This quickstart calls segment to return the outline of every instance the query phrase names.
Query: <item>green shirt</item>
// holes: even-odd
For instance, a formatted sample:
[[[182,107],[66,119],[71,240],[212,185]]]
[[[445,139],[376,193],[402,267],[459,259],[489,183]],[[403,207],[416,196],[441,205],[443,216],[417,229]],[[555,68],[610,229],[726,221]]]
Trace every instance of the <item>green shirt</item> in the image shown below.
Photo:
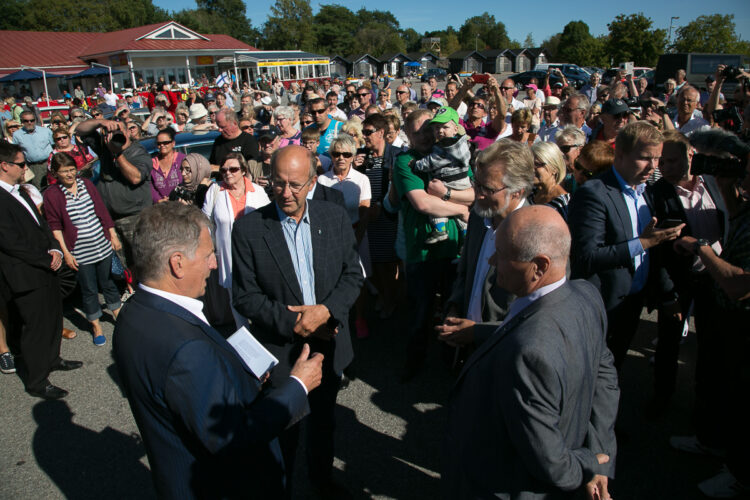
[[[413,171],[410,165],[413,160],[419,160],[425,156],[414,150],[399,154],[394,166],[393,181],[401,199],[401,206],[400,211],[402,216],[406,250],[406,263],[433,261],[445,259],[453,260],[459,256],[463,240],[463,236],[456,223],[455,218],[451,217],[446,227],[449,237],[444,241],[429,245],[425,244],[425,240],[432,230],[428,215],[417,211],[406,198],[406,193],[413,190],[426,190],[429,180],[428,174]],[[473,177],[470,170],[468,176]]]

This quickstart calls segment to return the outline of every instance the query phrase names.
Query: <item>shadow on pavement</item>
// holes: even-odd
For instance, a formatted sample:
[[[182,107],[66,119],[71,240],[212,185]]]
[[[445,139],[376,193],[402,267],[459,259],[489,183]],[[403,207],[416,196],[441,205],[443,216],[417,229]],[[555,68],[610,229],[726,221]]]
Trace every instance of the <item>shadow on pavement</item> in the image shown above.
[[[64,401],[43,401],[33,406],[33,416],[38,426],[34,434],[32,443],[34,455],[40,467],[56,485],[66,498],[81,499],[122,498],[125,491],[130,498],[148,499],[155,498],[149,470],[140,460],[146,453],[138,435],[128,435],[108,427],[97,433],[72,422],[73,413]]]

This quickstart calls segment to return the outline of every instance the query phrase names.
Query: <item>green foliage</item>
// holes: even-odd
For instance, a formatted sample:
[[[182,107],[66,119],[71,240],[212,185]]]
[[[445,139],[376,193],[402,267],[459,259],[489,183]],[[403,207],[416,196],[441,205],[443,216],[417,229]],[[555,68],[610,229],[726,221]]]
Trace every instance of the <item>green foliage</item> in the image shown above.
[[[406,46],[406,51],[409,52],[420,51],[422,44],[422,37],[417,31],[412,28],[409,28],[401,31],[401,36]]]
[[[675,42],[672,48],[677,52],[735,53],[741,41],[735,32],[734,14],[725,15],[714,14],[701,16],[684,26],[677,29]]]
[[[336,4],[331,4],[327,5],[321,5],[319,11],[314,17],[314,27],[316,39],[316,51],[333,56],[337,54],[349,54],[352,50],[354,42],[354,35],[359,28],[359,19],[351,10],[344,6]]]
[[[524,47],[527,48],[534,48],[535,44],[532,33],[528,33],[524,41]]]
[[[481,15],[472,17],[467,19],[458,31],[458,37],[462,50],[472,50],[476,47],[480,51],[490,48],[505,48],[509,46],[510,41],[507,35],[505,26],[501,21],[496,21],[494,16],[486,12]]]
[[[606,65],[605,49],[603,40],[595,38],[590,34],[588,25],[582,21],[572,21],[567,24],[557,40],[554,57],[556,61],[573,63],[582,66],[597,66]]]
[[[652,20],[640,13],[627,16],[620,14],[608,25],[609,31],[609,40],[607,46],[607,52],[615,65],[622,62],[633,61],[636,66],[655,66],[659,55],[663,53],[666,45],[666,29],[652,29]]]
[[[308,51],[315,50],[315,32],[313,28],[313,22],[312,11],[309,0],[277,0],[271,8],[266,22],[263,27],[264,47],[280,50],[290,50],[294,49]]]
[[[354,54],[366,53],[378,57],[387,53],[406,52],[406,44],[398,32],[388,25],[377,22],[371,22],[359,30],[355,36],[354,49]]]
[[[359,20],[360,28],[373,23],[383,25],[384,29],[389,31],[393,30],[396,31],[400,30],[399,22],[391,12],[375,10],[372,11],[362,8],[356,14]]]
[[[445,30],[425,32],[424,38],[439,37],[441,40],[441,50],[439,55],[442,57],[446,57],[451,54],[460,50],[461,50],[461,45],[458,36],[458,34],[452,26],[447,26],[449,27]],[[426,45],[424,46],[421,45],[417,50],[430,50],[430,47]]]
[[[557,57],[558,50],[561,37],[563,33],[558,33],[549,37],[549,38],[542,42],[541,47],[546,51],[549,61],[554,62],[564,62]]]
[[[252,28],[250,19],[245,16],[245,3],[241,0],[197,0],[197,9],[187,9],[176,12],[172,15],[176,21],[189,28],[200,33],[210,34],[215,33],[229,35],[245,43],[256,46],[259,36],[258,31]]]

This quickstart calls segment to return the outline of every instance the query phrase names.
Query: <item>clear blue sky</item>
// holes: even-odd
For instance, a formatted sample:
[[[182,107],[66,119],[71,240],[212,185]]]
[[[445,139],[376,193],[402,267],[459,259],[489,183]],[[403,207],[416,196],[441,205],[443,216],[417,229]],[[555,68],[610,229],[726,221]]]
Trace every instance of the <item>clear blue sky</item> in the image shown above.
[[[498,1],[480,1],[462,2],[454,0],[382,0],[375,2],[334,0],[321,2],[312,0],[313,13],[316,13],[320,4],[340,3],[355,11],[364,6],[371,9],[388,10],[394,14],[403,28],[411,27],[420,32],[442,29],[449,25],[459,28],[466,18],[479,15],[486,11],[505,24],[509,37],[522,43],[528,33],[532,33],[536,45],[561,29],[571,20],[581,20],[587,23],[593,36],[607,33],[607,25],[616,15],[642,12],[653,20],[655,27],[668,29],[671,16],[679,16],[679,20],[674,20],[673,29],[688,23],[701,15],[720,14],[735,14],[736,33],[746,40],[750,39],[750,0],[667,0],[632,0],[618,1],[598,0],[578,2],[567,0],[538,0],[530,2],[513,2],[512,8],[502,11]],[[256,28],[263,24],[274,0],[245,0],[248,7],[248,16]],[[194,1],[174,0],[153,0],[156,5],[169,10],[176,10],[196,7]]]

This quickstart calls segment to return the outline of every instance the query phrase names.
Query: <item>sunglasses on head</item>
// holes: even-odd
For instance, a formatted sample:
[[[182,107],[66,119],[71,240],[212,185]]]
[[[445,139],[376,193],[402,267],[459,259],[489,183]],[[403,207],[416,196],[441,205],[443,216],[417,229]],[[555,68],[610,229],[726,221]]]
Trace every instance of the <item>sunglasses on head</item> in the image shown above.
[[[572,148],[576,148],[581,147],[581,146],[577,144],[572,144],[574,145],[559,145],[559,149],[564,153],[568,153]]]
[[[231,166],[233,167],[221,167],[219,170],[220,174],[223,175],[227,174],[227,172],[234,173],[238,173],[241,169],[242,168],[235,166]]]
[[[343,158],[351,158],[353,157],[353,153],[349,152],[345,152],[335,151],[330,153],[333,158],[345,157]]]

